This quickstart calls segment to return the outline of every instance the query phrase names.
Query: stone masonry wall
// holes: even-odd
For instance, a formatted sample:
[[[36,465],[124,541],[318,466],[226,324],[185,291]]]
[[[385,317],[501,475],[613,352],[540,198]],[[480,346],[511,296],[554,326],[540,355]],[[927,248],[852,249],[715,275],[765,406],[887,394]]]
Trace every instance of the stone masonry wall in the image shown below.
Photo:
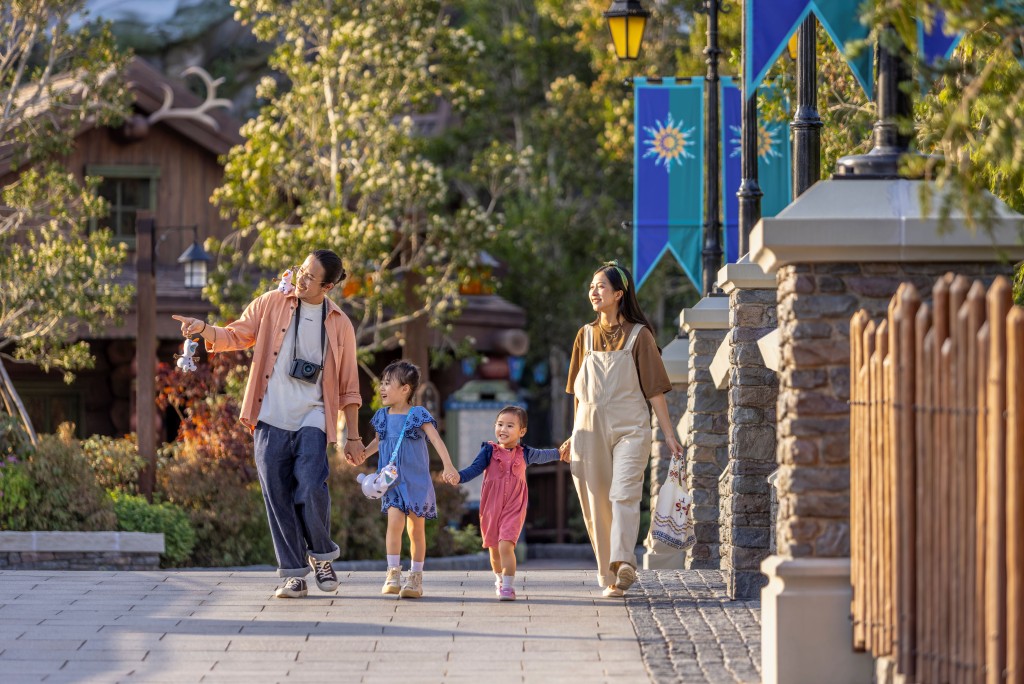
[[[770,553],[772,519],[770,486],[766,478],[776,467],[776,406],[778,394],[778,378],[776,372],[766,368],[756,341],[777,327],[775,289],[740,289],[730,293],[730,375],[728,395],[729,434],[728,461],[720,483],[721,569],[726,571],[728,595],[733,599],[757,598],[768,578],[760,572],[760,564]]]
[[[688,554],[686,567],[697,569],[717,569],[720,563],[719,540],[719,499],[718,480],[728,459],[728,392],[716,388],[710,372],[710,365],[715,353],[725,337],[727,330],[706,330],[690,329],[687,406],[686,469],[687,485],[692,492],[696,542]]]
[[[160,569],[160,554],[154,553],[107,551],[80,551],[58,552],[22,551],[0,552],[0,570],[97,570],[101,571],[156,570]]]
[[[778,319],[781,332],[782,371],[779,378],[778,423],[779,502],[777,540],[779,554],[797,557],[844,557],[850,554],[849,525],[849,410],[850,316],[865,307],[873,318],[882,318],[900,282],[911,281],[926,299],[938,277],[949,272],[991,281],[997,274],[1009,274],[1012,269],[1008,265],[969,263],[839,263],[785,266],[778,271]]]

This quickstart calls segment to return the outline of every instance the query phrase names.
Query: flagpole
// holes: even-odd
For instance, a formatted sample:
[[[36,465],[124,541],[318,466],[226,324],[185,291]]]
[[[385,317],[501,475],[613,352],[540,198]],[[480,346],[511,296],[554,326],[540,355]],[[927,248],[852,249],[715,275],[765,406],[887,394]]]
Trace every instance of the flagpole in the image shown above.
[[[746,74],[744,74],[742,97],[741,168],[741,182],[737,194],[739,207],[738,216],[738,232],[739,244],[738,255],[742,256],[749,253],[749,235],[754,226],[761,217],[761,199],[763,194],[758,181],[758,159],[757,88],[748,89]],[[743,35],[742,44],[747,45],[747,3],[743,3],[743,16],[741,20]]]
[[[816,36],[816,27],[817,21],[813,13],[809,13],[798,29],[798,40],[796,67],[797,95],[796,110],[794,118],[790,125],[793,132],[793,185],[794,199],[798,197],[820,179],[820,130],[823,124],[817,109]]]
[[[707,14],[707,44],[704,50],[708,67],[704,85],[705,109],[705,140],[704,153],[705,175],[705,213],[702,258],[702,291],[705,296],[711,294],[716,286],[717,274],[722,261],[720,205],[720,189],[719,110],[720,86],[718,68],[721,51],[718,44],[718,16],[721,0],[703,0],[702,8],[697,10]]]

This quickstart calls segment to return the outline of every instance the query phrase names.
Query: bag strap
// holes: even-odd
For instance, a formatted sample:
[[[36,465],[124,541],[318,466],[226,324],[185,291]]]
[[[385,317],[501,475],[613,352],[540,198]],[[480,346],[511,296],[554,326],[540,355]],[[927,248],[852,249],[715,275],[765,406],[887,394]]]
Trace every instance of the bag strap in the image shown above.
[[[404,437],[411,413],[416,407],[411,407],[407,413],[400,432],[399,437],[392,451],[388,464],[392,464],[396,462],[400,446]]]
[[[327,302],[325,297],[322,306],[321,344],[321,350],[322,356],[321,363],[321,367],[324,365],[326,344],[326,330]],[[293,340],[293,359],[299,358],[297,354],[297,344],[299,333],[299,319],[301,308],[301,302],[299,302],[296,307],[295,320],[294,318],[295,328],[295,332]]]

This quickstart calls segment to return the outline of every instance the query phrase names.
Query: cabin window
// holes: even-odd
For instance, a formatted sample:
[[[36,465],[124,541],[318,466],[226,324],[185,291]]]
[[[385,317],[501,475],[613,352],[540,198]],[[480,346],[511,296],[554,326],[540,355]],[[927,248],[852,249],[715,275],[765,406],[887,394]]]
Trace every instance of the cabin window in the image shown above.
[[[75,423],[77,436],[84,439],[84,402],[80,392],[66,385],[32,384],[33,385],[19,387],[18,391],[35,430],[41,434],[55,433],[59,425],[64,422]]]
[[[97,176],[102,179],[98,188],[98,194],[107,201],[109,208],[108,216],[93,220],[91,228],[94,230],[106,228],[112,231],[114,239],[126,243],[130,248],[135,246],[135,222],[138,211],[143,210],[155,212],[157,184],[159,177],[159,168],[150,166],[89,166],[85,172],[90,176]]]

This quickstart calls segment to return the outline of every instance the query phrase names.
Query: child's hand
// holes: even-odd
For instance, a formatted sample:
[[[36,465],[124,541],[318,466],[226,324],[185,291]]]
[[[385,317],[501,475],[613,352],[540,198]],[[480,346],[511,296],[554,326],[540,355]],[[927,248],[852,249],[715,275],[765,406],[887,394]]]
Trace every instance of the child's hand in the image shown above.
[[[559,452],[560,460],[567,463],[571,461],[571,453],[570,448],[571,440],[567,439],[559,448]]]
[[[453,468],[445,468],[442,475],[443,479],[449,484],[454,486],[460,484],[460,477],[458,472]]]

